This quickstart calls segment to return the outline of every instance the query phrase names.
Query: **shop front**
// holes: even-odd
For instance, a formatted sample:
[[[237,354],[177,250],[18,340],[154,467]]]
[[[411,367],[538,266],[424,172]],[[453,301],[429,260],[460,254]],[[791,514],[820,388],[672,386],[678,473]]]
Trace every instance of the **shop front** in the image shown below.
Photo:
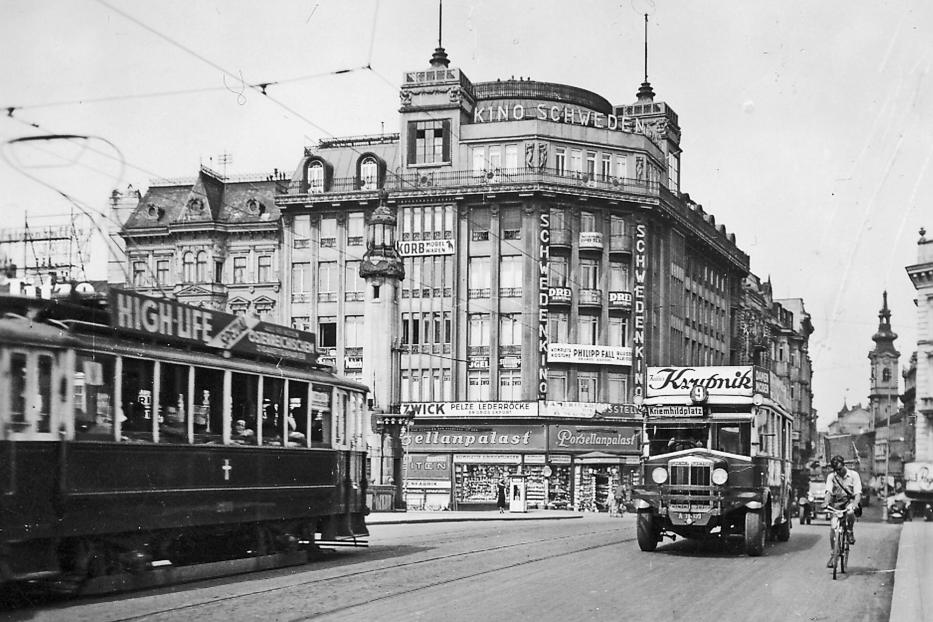
[[[572,489],[572,508],[578,511],[608,511],[611,506],[614,490],[621,484],[626,490],[626,497],[639,476],[638,466],[640,462],[641,430],[637,422],[625,423],[575,424],[553,424],[549,425],[548,450],[550,456],[568,456],[572,461],[572,469],[569,469]]]
[[[415,423],[402,438],[405,454],[438,462],[445,461],[451,465],[446,491],[449,509],[458,510],[495,509],[499,482],[516,474],[531,474],[532,467],[540,471],[545,464],[547,430],[544,424],[490,424],[480,423],[463,425],[446,422],[439,424]],[[418,496],[435,499],[430,510],[437,506],[443,493],[438,482],[441,471],[431,468],[432,473],[439,476],[430,480],[436,492],[432,495],[426,495],[423,477],[409,481],[409,473],[405,476],[406,496],[409,508],[418,507]],[[527,507],[540,507],[544,505],[548,488],[539,478],[529,477],[526,483]]]

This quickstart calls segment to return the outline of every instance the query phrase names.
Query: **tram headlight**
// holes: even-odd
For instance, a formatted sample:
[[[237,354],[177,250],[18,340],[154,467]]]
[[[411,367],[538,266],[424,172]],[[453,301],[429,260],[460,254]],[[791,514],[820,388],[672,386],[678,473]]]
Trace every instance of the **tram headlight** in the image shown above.
[[[667,469],[659,466],[653,469],[651,473],[652,480],[657,484],[662,484],[667,481],[668,475]]]
[[[711,477],[713,484],[718,485],[722,485],[726,483],[728,479],[728,471],[722,467],[713,469]]]

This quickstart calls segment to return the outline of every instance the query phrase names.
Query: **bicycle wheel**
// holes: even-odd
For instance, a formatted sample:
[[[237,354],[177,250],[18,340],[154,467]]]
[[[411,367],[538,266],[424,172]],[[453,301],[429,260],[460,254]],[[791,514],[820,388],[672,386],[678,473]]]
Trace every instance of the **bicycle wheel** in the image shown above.
[[[841,573],[845,574],[847,571],[849,551],[850,551],[850,546],[848,540],[847,534],[843,534],[842,539],[843,543],[843,547],[841,550],[840,563],[840,567]]]
[[[837,573],[840,563],[843,547],[844,537],[842,530],[837,530],[836,533],[833,552],[833,579],[837,579]]]

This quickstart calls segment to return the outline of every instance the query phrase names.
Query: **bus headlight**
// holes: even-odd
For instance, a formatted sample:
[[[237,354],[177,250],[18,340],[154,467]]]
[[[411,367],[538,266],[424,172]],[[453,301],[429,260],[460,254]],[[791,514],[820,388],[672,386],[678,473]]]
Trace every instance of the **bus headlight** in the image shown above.
[[[723,468],[715,468],[712,472],[711,478],[714,485],[722,485],[726,483],[728,479],[728,471]]]
[[[662,484],[667,481],[668,475],[666,468],[662,467],[657,467],[652,470],[651,476],[653,481],[657,484]]]

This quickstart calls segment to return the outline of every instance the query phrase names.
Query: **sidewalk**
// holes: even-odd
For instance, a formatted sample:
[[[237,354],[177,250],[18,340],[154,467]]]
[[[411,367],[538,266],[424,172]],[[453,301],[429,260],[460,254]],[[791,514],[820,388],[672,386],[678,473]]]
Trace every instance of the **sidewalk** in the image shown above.
[[[933,582],[933,524],[917,519],[904,523],[900,535],[891,610],[889,622],[913,622],[933,620],[933,592],[929,589]]]
[[[582,513],[565,510],[531,509],[524,513],[500,512],[494,510],[488,511],[410,511],[388,512],[373,512],[365,518],[368,525],[446,522],[482,521],[547,520],[579,519],[583,517]]]

